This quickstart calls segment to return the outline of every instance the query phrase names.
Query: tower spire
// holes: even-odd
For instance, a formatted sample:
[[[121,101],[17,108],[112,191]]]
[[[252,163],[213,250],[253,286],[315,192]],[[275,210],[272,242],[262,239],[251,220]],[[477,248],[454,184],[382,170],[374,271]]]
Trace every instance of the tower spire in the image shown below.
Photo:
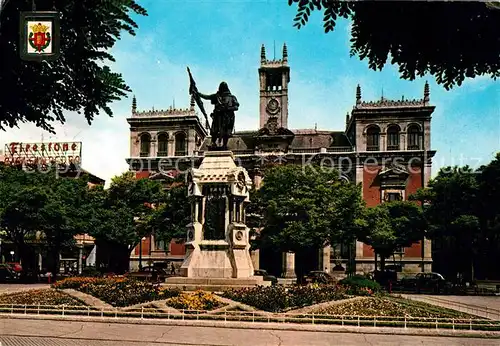
[[[137,102],[136,97],[134,94],[132,101],[132,113],[136,113],[137,109]]]
[[[358,83],[356,90],[356,103],[357,105],[361,104],[361,88],[359,84]]]
[[[428,82],[426,81],[424,88],[424,103],[429,103],[430,99],[430,88]]]
[[[349,122],[349,112],[347,112],[346,115],[346,126]]]
[[[283,62],[285,62],[285,64],[288,60],[288,55],[286,43],[284,43],[283,48]]]
[[[190,106],[190,110],[193,111],[195,110],[195,100],[193,95],[191,95]]]
[[[265,63],[266,59],[266,53],[264,44],[262,44],[261,49],[261,63]]]
[[[273,42],[273,60],[276,60],[276,48],[275,39]]]

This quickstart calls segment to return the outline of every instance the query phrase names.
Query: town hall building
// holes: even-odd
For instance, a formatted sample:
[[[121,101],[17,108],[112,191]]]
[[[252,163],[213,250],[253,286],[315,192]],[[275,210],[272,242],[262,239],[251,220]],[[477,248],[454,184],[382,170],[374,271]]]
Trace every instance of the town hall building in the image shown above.
[[[291,70],[288,60],[288,49],[284,44],[281,59],[267,60],[265,49],[262,45],[258,70],[259,86],[259,129],[248,131],[236,131],[227,145],[233,153],[237,164],[247,169],[257,189],[261,185],[265,166],[276,164],[330,164],[342,173],[341,179],[362,185],[362,193],[367,206],[371,207],[387,201],[405,200],[419,188],[427,186],[431,173],[432,159],[436,152],[431,149],[431,116],[435,108],[430,103],[429,84],[423,86],[423,97],[415,100],[391,100],[383,98],[375,101],[363,101],[361,85],[353,91],[353,107],[345,118],[345,127],[339,130],[307,129],[294,129],[289,122],[288,102]],[[127,161],[131,170],[135,171],[138,178],[170,179],[171,175],[199,165],[211,141],[208,131],[197,111],[193,100],[188,108],[183,109],[151,110],[139,111],[134,97],[131,117],[127,119],[130,126],[130,156]],[[308,265],[303,265],[303,259],[295,258],[297,271],[322,270],[330,271],[337,267],[350,268],[359,273],[373,271],[375,262],[373,248],[358,241],[354,244],[345,244],[315,250],[314,256],[308,256]],[[426,239],[407,248],[400,249],[394,256],[396,267],[404,271],[431,271],[432,260],[430,240]],[[166,246],[154,241],[154,235],[142,241],[140,257],[138,247],[132,255],[133,264],[139,257],[145,261],[182,259],[184,248],[176,242]],[[283,274],[281,257],[276,254],[262,253],[257,250],[252,254],[255,267],[265,269],[276,275]]]

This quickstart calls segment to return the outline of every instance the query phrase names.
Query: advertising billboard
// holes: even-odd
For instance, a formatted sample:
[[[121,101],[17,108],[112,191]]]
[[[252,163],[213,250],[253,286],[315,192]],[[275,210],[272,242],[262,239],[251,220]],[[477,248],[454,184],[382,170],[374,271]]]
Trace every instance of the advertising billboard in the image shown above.
[[[73,164],[77,166],[81,166],[81,152],[82,142],[45,142],[31,143],[13,142],[5,145],[4,158],[4,163],[12,165],[25,165],[48,166],[67,166]]]

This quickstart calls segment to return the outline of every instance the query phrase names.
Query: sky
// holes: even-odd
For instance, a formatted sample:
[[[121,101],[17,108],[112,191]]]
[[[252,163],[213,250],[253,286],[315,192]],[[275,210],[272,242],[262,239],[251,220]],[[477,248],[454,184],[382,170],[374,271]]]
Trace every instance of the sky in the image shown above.
[[[289,86],[289,117],[288,124],[290,128],[314,128],[339,131],[344,129],[345,114],[351,111],[355,102],[356,85],[361,84],[363,101],[376,101],[382,96],[391,99],[422,99],[425,81],[429,81],[431,92],[431,104],[436,105],[431,124],[431,147],[438,152],[433,161],[433,175],[443,166],[469,164],[473,169],[489,162],[500,149],[500,82],[485,76],[466,80],[463,85],[448,91],[437,85],[431,75],[412,81],[400,80],[397,66],[387,65],[381,72],[368,69],[368,63],[356,57],[349,57],[350,26],[347,20],[340,21],[334,32],[324,34],[320,13],[313,13],[307,25],[299,30],[292,25],[297,7],[289,7],[286,0],[137,0],[149,12],[147,17],[134,16],[139,28],[135,37],[125,33],[112,50],[117,62],[110,64],[113,70],[121,73],[133,91],[127,98],[112,105],[114,116],[110,118],[102,112],[89,127],[84,117],[68,112],[65,126],[56,126],[57,135],[52,135],[28,124],[0,133],[0,149],[10,142],[63,141],[82,141],[82,167],[109,182],[112,177],[126,171],[128,167],[125,161],[130,151],[130,133],[126,118],[131,116],[132,95],[136,95],[138,110],[166,109],[174,104],[178,108],[189,108],[187,65],[191,69],[200,91],[204,93],[215,92],[220,81],[225,80],[241,104],[236,116],[236,130],[256,130],[259,124],[259,104],[258,69],[260,62],[260,46],[265,43],[268,59],[281,57],[283,42],[287,43],[291,78]],[[211,107],[206,103],[208,113]]]

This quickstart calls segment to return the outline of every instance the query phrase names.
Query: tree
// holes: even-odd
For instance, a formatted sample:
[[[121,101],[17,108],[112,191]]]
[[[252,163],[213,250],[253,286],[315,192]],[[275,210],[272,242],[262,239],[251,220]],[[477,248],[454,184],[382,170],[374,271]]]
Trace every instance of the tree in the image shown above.
[[[436,269],[451,276],[457,273],[468,273],[472,275],[474,258],[482,242],[479,212],[481,208],[479,207],[477,174],[468,166],[456,167],[445,167],[440,170],[435,178],[430,181],[427,188],[418,190],[416,194],[410,197],[414,200],[427,201],[429,205],[425,209],[425,216],[429,224],[428,236],[434,240],[435,248],[439,250],[435,252]]]
[[[416,203],[408,201],[398,201],[396,202],[388,202],[365,210],[365,220],[363,229],[358,235],[360,240],[369,245],[374,249],[376,255],[380,255],[380,268],[382,272],[385,271],[385,260],[393,254],[398,248],[407,247],[423,239],[426,225],[421,209]]]
[[[44,222],[39,227],[39,231],[43,232],[43,238],[46,243],[47,253],[51,259],[49,262],[48,270],[53,273],[55,278],[59,270],[60,264],[59,257],[62,249],[72,247],[75,242],[74,237],[78,234],[84,233],[88,221],[82,207],[89,203],[88,196],[89,189],[88,184],[88,180],[85,176],[74,179],[69,178],[57,179],[55,175],[48,176],[50,184],[50,198],[40,211]]]
[[[164,194],[162,200],[150,216],[147,222],[147,226],[150,233],[154,233],[157,240],[162,240],[166,245],[174,239],[184,240],[186,236],[186,227],[191,221],[191,202],[188,198],[187,193],[187,188],[182,174],[171,181]]]
[[[288,0],[289,6],[296,2],[298,7],[294,26],[300,28],[306,24],[312,11],[323,10],[324,14],[323,20],[326,33],[334,30],[338,17],[352,20],[351,39],[351,56],[357,55],[361,60],[367,59],[370,69],[381,70],[391,54],[391,64],[398,64],[401,78],[411,80],[429,73],[435,77],[437,83],[449,89],[456,85],[460,86],[466,77],[472,78],[488,74],[494,79],[500,76],[500,39],[496,33],[500,30],[500,11],[498,6],[492,6],[483,2],[435,2],[410,1],[402,3],[370,1],[306,0]]]
[[[22,61],[19,56],[19,25],[20,11],[32,11],[33,0],[8,0],[0,13],[0,50],[2,54],[2,64],[0,64],[0,80],[3,85],[8,85],[0,95],[0,129],[17,126],[21,123],[28,122],[54,133],[53,121],[65,122],[64,111],[74,111],[83,113],[89,124],[100,111],[112,116],[109,104],[122,98],[130,90],[119,73],[112,72],[110,68],[102,64],[110,61],[115,61],[109,51],[120,37],[122,30],[134,36],[137,25],[130,17],[130,12],[147,16],[146,10],[137,4],[136,0],[36,0],[36,9],[40,11],[59,10],[61,23],[60,42],[61,57],[55,61],[42,63]]]
[[[291,165],[275,166],[265,172],[263,185],[256,193],[257,197],[253,203],[258,203],[260,207],[253,207],[254,214],[261,214],[262,218],[258,224],[263,228],[258,237],[259,247],[271,246],[276,247],[283,251],[291,251],[298,252],[307,248],[320,247],[355,238],[353,229],[357,226],[363,204],[361,196],[360,186],[344,182],[339,179],[339,173],[332,169],[323,169],[319,167]]]
[[[1,202],[0,205],[0,226],[5,232],[5,238],[10,241],[16,246],[19,258],[23,264],[24,270],[22,274],[25,280],[26,274],[36,268],[36,259],[34,250],[28,239],[34,239],[40,226],[44,222],[41,211],[49,199],[46,189],[42,186],[30,185],[25,186],[18,184],[20,179],[15,179],[23,172],[17,172],[13,170],[9,172],[2,171],[0,179]]]
[[[40,251],[43,244],[51,258],[50,271],[57,274],[59,266],[59,253],[64,246],[72,245],[74,235],[80,233],[85,227],[85,219],[80,211],[80,206],[86,204],[87,186],[87,180],[83,177],[76,179],[65,178],[59,179],[57,172],[53,170],[28,172],[16,167],[2,167],[0,171],[0,225],[5,231],[6,237],[15,244],[22,262],[25,269],[24,274],[36,270],[36,250]]]
[[[105,190],[101,187],[97,187],[91,190],[91,197],[92,203],[86,211],[89,216],[88,233],[95,238],[98,251],[98,260],[110,270],[117,273],[122,273],[128,270],[129,266],[130,253],[144,236],[149,234],[147,223],[153,211],[152,204],[158,204],[162,197],[162,186],[158,182],[147,179],[136,179],[133,172],[126,172],[120,176],[113,178],[109,189]]]

